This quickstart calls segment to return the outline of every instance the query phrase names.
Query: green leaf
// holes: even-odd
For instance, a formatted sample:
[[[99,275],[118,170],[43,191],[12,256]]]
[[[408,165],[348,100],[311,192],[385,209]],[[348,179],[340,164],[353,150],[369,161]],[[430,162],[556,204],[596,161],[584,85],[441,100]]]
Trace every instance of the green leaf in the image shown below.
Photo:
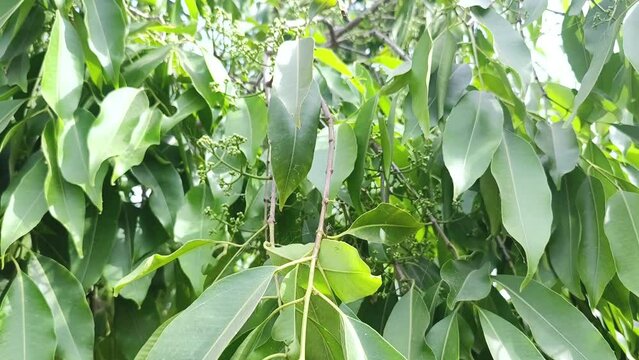
[[[465,95],[453,109],[447,119],[443,137],[443,159],[453,181],[455,198],[472,186],[475,182],[487,169],[494,154],[502,140],[501,131],[504,119],[502,109],[496,98],[488,92],[471,91]]]
[[[47,172],[47,167],[40,152],[33,155],[35,161],[32,166],[23,173],[18,180],[19,181],[9,196],[7,205],[2,222],[2,228],[0,232],[0,256],[3,256],[9,246],[17,240],[31,231],[40,221],[47,211],[47,204],[44,193],[44,185]]]
[[[508,131],[504,131],[504,136],[491,164],[491,171],[498,185],[501,199],[502,221],[505,228],[508,232],[525,250],[527,262],[527,271],[526,282],[531,280],[536,270],[538,263],[550,238],[551,228],[553,217],[552,213],[551,194],[543,168],[531,145],[518,136]]]
[[[105,194],[104,209],[100,214],[95,208],[90,208],[87,215],[85,236],[83,240],[83,258],[72,257],[71,266],[71,271],[77,279],[81,282],[84,289],[88,291],[100,278],[104,268],[109,260],[109,255],[115,241],[118,228],[118,221],[120,210],[120,200],[118,195],[111,189]]]
[[[384,338],[400,352],[408,360],[428,358],[426,354],[429,350],[424,341],[424,337],[430,321],[430,312],[422,297],[421,292],[413,285],[400,299],[393,309],[388,319],[384,328]]]
[[[238,110],[233,112],[228,115],[225,123],[225,132],[226,136],[234,134],[242,136],[246,141],[239,146],[246,157],[249,164],[254,164],[267,132],[268,121],[267,116],[267,108],[265,103],[260,96],[250,96],[239,100]]]
[[[548,0],[524,0],[521,5],[523,25],[527,25],[532,23],[536,21],[541,18],[544,12],[548,6]]]
[[[267,289],[275,272],[276,268],[271,266],[264,266],[245,270],[236,274],[226,277],[210,286],[206,291],[187,308],[175,317],[166,327],[149,353],[148,359],[217,359],[254,310]]]
[[[380,137],[382,161],[382,168],[386,179],[390,179],[390,172],[393,162],[393,156],[395,145],[395,120],[398,100],[398,96],[394,96],[391,105],[387,118],[383,117],[384,116],[378,118],[378,125]]]
[[[4,26],[15,11],[19,9],[23,2],[23,0],[18,0],[14,1],[4,2],[0,5],[0,30],[4,28]]]
[[[636,260],[639,253],[639,194],[622,191],[618,191],[606,202],[606,210],[604,226],[605,233],[609,240],[614,260],[619,278],[626,288],[639,296],[639,286],[637,281],[639,274],[639,267]]]
[[[65,267],[50,259],[42,256],[33,256],[30,260],[28,266],[28,274],[44,296],[53,316],[53,320],[57,342],[56,356],[62,359],[78,360],[92,358],[94,341],[94,324],[93,317],[85,296],[83,288],[79,282]]]
[[[347,180],[349,193],[354,205],[361,213],[362,210],[361,199],[361,188],[365,173],[366,156],[370,137],[372,124],[377,112],[378,97],[375,96],[364,103],[360,109],[355,122],[354,129],[357,145],[357,157],[354,165],[353,170]]]
[[[457,40],[450,31],[447,30],[439,35],[435,40],[433,53],[439,55],[433,59],[432,67],[437,69],[436,89],[437,93],[436,97],[437,109],[437,119],[441,119],[444,115],[445,108],[450,79],[455,61],[455,55],[457,48]]]
[[[597,305],[607,285],[615,273],[615,266],[609,243],[604,230],[605,198],[603,187],[596,178],[588,177],[580,186],[577,196],[577,207],[582,230],[579,247],[578,266],[578,272],[586,290],[590,305],[593,309]]]
[[[536,342],[543,352],[552,358],[565,358],[585,360],[595,359],[599,360],[616,359],[607,342],[597,330],[579,310],[556,293],[535,281],[530,282],[523,291],[519,290],[525,281],[522,277],[499,275],[495,279],[508,293],[517,312],[530,329]]]
[[[202,98],[194,88],[190,88],[179,96],[173,105],[177,110],[172,116],[163,118],[161,129],[162,135],[170,131],[173,127],[192,114],[197,112],[206,107],[207,105],[206,101]]]
[[[139,120],[133,129],[131,133],[130,141],[122,152],[118,156],[114,158],[114,164],[112,178],[112,183],[133,167],[142,163],[145,154],[148,148],[153,145],[158,145],[160,142],[160,134],[162,113],[155,108],[149,108],[140,115]]]
[[[42,148],[48,167],[48,171],[44,185],[44,193],[50,214],[62,224],[66,228],[70,235],[76,250],[80,257],[83,257],[82,244],[84,234],[85,204],[84,192],[78,187],[65,181],[59,169],[57,158],[56,129],[56,120],[51,120],[45,127],[42,139]]]
[[[532,75],[532,61],[530,51],[521,36],[506,19],[503,18],[495,9],[491,8],[484,10],[475,7],[472,11],[477,20],[491,32],[493,36],[495,50],[501,62],[518,72],[523,88],[530,82]]]
[[[177,314],[171,317],[161,324],[151,335],[140,349],[135,357],[135,360],[146,360],[149,358],[149,354],[157,342],[158,339],[162,333],[170,323],[174,320]]]
[[[317,135],[317,128],[319,120],[319,112],[321,103],[319,89],[316,83],[313,83],[300,111],[301,122],[300,127],[296,125],[295,120],[289,113],[284,103],[273,93],[271,97],[268,113],[269,120],[268,133],[271,144],[271,156],[273,176],[277,187],[279,204],[281,210],[289,197],[306,177],[311,168]]]
[[[159,65],[166,61],[167,56],[171,52],[172,48],[168,46],[156,48],[150,50],[123,68],[123,76],[127,86],[134,87],[140,87],[145,81]]]
[[[460,336],[458,324],[457,313],[455,311],[434,325],[433,325],[426,335],[425,341],[434,354],[436,360],[448,360],[459,359],[460,351]]]
[[[149,205],[153,213],[163,226],[168,234],[172,234],[178,211],[182,205],[184,196],[182,182],[178,172],[171,164],[162,164],[149,157],[141,164],[131,169],[132,173],[139,182],[146,187],[152,190],[149,200]]]
[[[89,177],[91,185],[95,184],[96,175],[103,162],[113,157],[126,155],[129,148],[133,133],[138,131],[137,127],[142,116],[149,106],[148,100],[143,90],[131,88],[120,88],[109,93],[102,102],[100,114],[91,126],[86,137],[89,145]]]
[[[375,243],[396,244],[412,237],[415,233],[423,228],[423,224],[418,221],[408,212],[393,205],[385,203],[382,203],[374,209],[363,214],[352,223],[349,229],[338,235],[339,238],[345,235],[350,235]]]
[[[489,261],[485,261],[479,256],[474,256],[470,258],[462,260],[449,260],[441,267],[441,274],[442,280],[446,282],[450,288],[447,301],[449,308],[453,308],[456,303],[460,301],[470,301],[481,300],[489,295],[491,287],[490,273],[493,268]]]
[[[49,45],[43,61],[41,89],[43,98],[62,120],[71,120],[80,101],[84,79],[84,59],[81,41],[72,24],[56,11],[56,17],[51,32]]]
[[[524,359],[531,360],[543,360],[544,358],[539,352],[530,339],[525,336],[521,331],[509,322],[489,311],[477,308],[484,336],[489,349],[494,360]]]
[[[624,54],[632,64],[636,71],[639,71],[639,44],[635,41],[633,41],[633,35],[639,33],[639,6],[635,4],[628,12],[623,22],[623,26],[622,31],[624,35],[623,48]]]
[[[116,297],[123,288],[137,280],[141,279],[152,273],[159,268],[164,266],[185,254],[204,245],[210,245],[215,242],[208,240],[192,240],[185,243],[179,248],[170,254],[166,255],[155,254],[144,259],[136,268],[116,283],[114,287],[114,294]]]
[[[20,107],[26,100],[21,99],[19,100],[12,100],[0,101],[0,133],[2,133],[7,126],[8,126],[14,115]]]
[[[432,52],[433,44],[429,30],[425,27],[423,33],[415,46],[414,50],[409,78],[409,88],[412,98],[412,107],[413,113],[417,119],[420,127],[425,137],[429,135],[430,125],[429,100],[429,89],[432,60]]]
[[[581,171],[576,170],[561,179],[562,182],[561,191],[554,193],[553,198],[554,229],[552,233],[548,247],[548,257],[553,269],[561,281],[570,291],[578,297],[583,299],[580,280],[578,271],[579,245],[581,238],[582,228],[577,206],[578,191],[584,180],[584,176]]]
[[[354,132],[350,125],[346,123],[342,123],[335,128],[336,139],[333,168],[333,172],[330,182],[330,190],[329,194],[330,198],[334,198],[340,189],[343,182],[353,171],[357,155],[357,140]],[[329,143],[328,128],[324,128],[318,133],[312,166],[307,177],[319,191],[323,191],[327,168]]]
[[[174,230],[175,240],[182,243],[195,239],[209,239],[211,231],[215,229],[215,222],[208,216],[204,213],[207,207],[213,208],[213,198],[206,184],[201,184],[190,189],[186,195],[183,203],[176,215]]]
[[[314,40],[311,38],[296,38],[298,39],[283,42],[280,46],[277,53],[275,61],[275,67],[273,75],[272,95],[281,101],[281,104],[288,114],[287,118],[291,119],[296,128],[303,127],[306,110],[307,98],[316,95],[312,92],[313,74],[313,58]]]
[[[368,325],[346,314],[340,313],[343,330],[342,339],[342,346],[344,350],[345,359],[350,360],[379,360],[406,359],[398,351],[373,329]]]
[[[117,0],[83,0],[85,12],[84,20],[88,35],[88,41],[89,47],[95,55],[105,71],[106,78],[117,84],[119,80],[121,65],[125,57],[125,41],[127,33],[126,19],[122,8]]]
[[[571,127],[565,128],[562,123],[549,123],[541,121],[537,123],[537,132],[535,136],[535,142],[545,155],[542,159],[548,169],[550,175],[559,190],[562,176],[568,173],[574,169],[578,163],[580,152],[575,132]]]
[[[34,282],[17,268],[17,273],[6,294],[0,306],[0,358],[7,359],[53,359],[56,349],[56,335],[54,331],[54,320],[50,309],[44,297]]]

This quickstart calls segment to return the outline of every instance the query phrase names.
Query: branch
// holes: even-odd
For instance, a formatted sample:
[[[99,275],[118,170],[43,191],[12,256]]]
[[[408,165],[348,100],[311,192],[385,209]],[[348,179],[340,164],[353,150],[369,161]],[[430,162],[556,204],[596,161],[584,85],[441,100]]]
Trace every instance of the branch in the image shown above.
[[[329,202],[329,195],[331,178],[334,171],[333,165],[335,150],[335,139],[334,120],[329,108],[322,98],[321,104],[321,108],[324,115],[327,119],[328,127],[328,141],[329,145],[327,157],[327,163],[321,208],[319,216],[319,220],[311,258],[307,289],[304,296],[304,302],[301,332],[301,341],[300,360],[305,360],[306,343],[308,316],[311,296],[313,292],[314,277],[315,269],[317,265],[321,243],[325,234],[324,229],[324,224],[327,210],[327,206]]]
[[[393,51],[399,55],[402,60],[406,61],[410,60],[409,56],[402,50],[400,46],[395,43],[394,41],[384,34],[382,33],[378,30],[374,30],[373,29],[372,34],[384,41]]]
[[[356,27],[368,16],[372,13],[376,11],[380,6],[384,4],[387,0],[379,0],[370,7],[371,8],[366,9],[360,16],[351,21],[341,28],[337,29],[334,33],[336,41],[341,37]]]

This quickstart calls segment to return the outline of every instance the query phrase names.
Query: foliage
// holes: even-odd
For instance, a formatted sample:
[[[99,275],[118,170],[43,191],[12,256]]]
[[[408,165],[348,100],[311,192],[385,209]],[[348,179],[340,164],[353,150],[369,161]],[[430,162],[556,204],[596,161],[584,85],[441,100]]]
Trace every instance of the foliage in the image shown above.
[[[353,1],[197,0],[0,0],[0,359],[52,359],[544,359],[637,359],[639,354],[639,44],[634,37],[639,30],[639,5],[636,0],[567,1],[525,0],[357,0]],[[555,31],[570,69],[562,77],[537,60],[551,52],[544,37]]]

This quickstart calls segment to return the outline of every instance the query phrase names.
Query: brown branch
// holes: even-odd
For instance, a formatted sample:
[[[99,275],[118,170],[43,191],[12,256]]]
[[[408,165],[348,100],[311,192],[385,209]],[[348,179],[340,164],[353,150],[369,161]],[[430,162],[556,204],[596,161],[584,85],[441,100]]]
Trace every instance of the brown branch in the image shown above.
[[[372,13],[376,11],[380,6],[384,4],[387,0],[379,0],[370,7],[371,8],[366,9],[362,14],[339,29],[335,30],[335,37],[337,41],[338,39],[356,27],[368,16]]]
[[[331,178],[334,171],[333,165],[335,150],[335,139],[334,120],[329,108],[322,98],[321,104],[321,108],[324,115],[327,119],[328,127],[328,145],[327,164],[326,168],[322,202],[313,250],[312,250],[307,289],[304,298],[304,304],[301,331],[301,341],[300,360],[304,360],[305,358],[307,328],[310,299],[313,292],[314,275],[318,260],[321,243],[325,234],[324,225],[329,199]]]
[[[387,36],[378,30],[374,30],[373,29],[372,34],[384,41],[384,43],[392,49],[402,60],[406,61],[410,60],[409,56],[403,50],[403,49]]]

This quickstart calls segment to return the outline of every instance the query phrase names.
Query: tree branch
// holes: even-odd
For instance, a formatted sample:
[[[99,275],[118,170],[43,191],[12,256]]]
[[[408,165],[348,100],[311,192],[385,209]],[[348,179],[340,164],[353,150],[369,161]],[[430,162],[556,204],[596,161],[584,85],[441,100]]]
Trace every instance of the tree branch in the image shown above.
[[[372,13],[376,11],[380,6],[384,4],[387,0],[379,0],[369,8],[367,9],[359,16],[334,32],[335,40],[336,42],[341,37],[356,27],[368,16]]]
[[[334,120],[329,108],[322,98],[321,104],[321,108],[324,115],[327,119],[328,127],[328,145],[327,164],[326,168],[323,195],[314,245],[311,257],[307,289],[304,296],[304,302],[301,332],[301,341],[300,360],[305,360],[306,343],[308,316],[311,296],[313,292],[314,277],[315,269],[317,265],[321,243],[325,234],[324,225],[329,199],[331,177],[334,171],[333,165],[335,150],[335,139]]]
[[[384,34],[378,30],[374,30],[373,29],[372,34],[384,41],[395,53],[399,55],[399,56],[402,60],[406,61],[410,60],[409,56],[402,50],[400,46],[395,43],[394,41]]]

